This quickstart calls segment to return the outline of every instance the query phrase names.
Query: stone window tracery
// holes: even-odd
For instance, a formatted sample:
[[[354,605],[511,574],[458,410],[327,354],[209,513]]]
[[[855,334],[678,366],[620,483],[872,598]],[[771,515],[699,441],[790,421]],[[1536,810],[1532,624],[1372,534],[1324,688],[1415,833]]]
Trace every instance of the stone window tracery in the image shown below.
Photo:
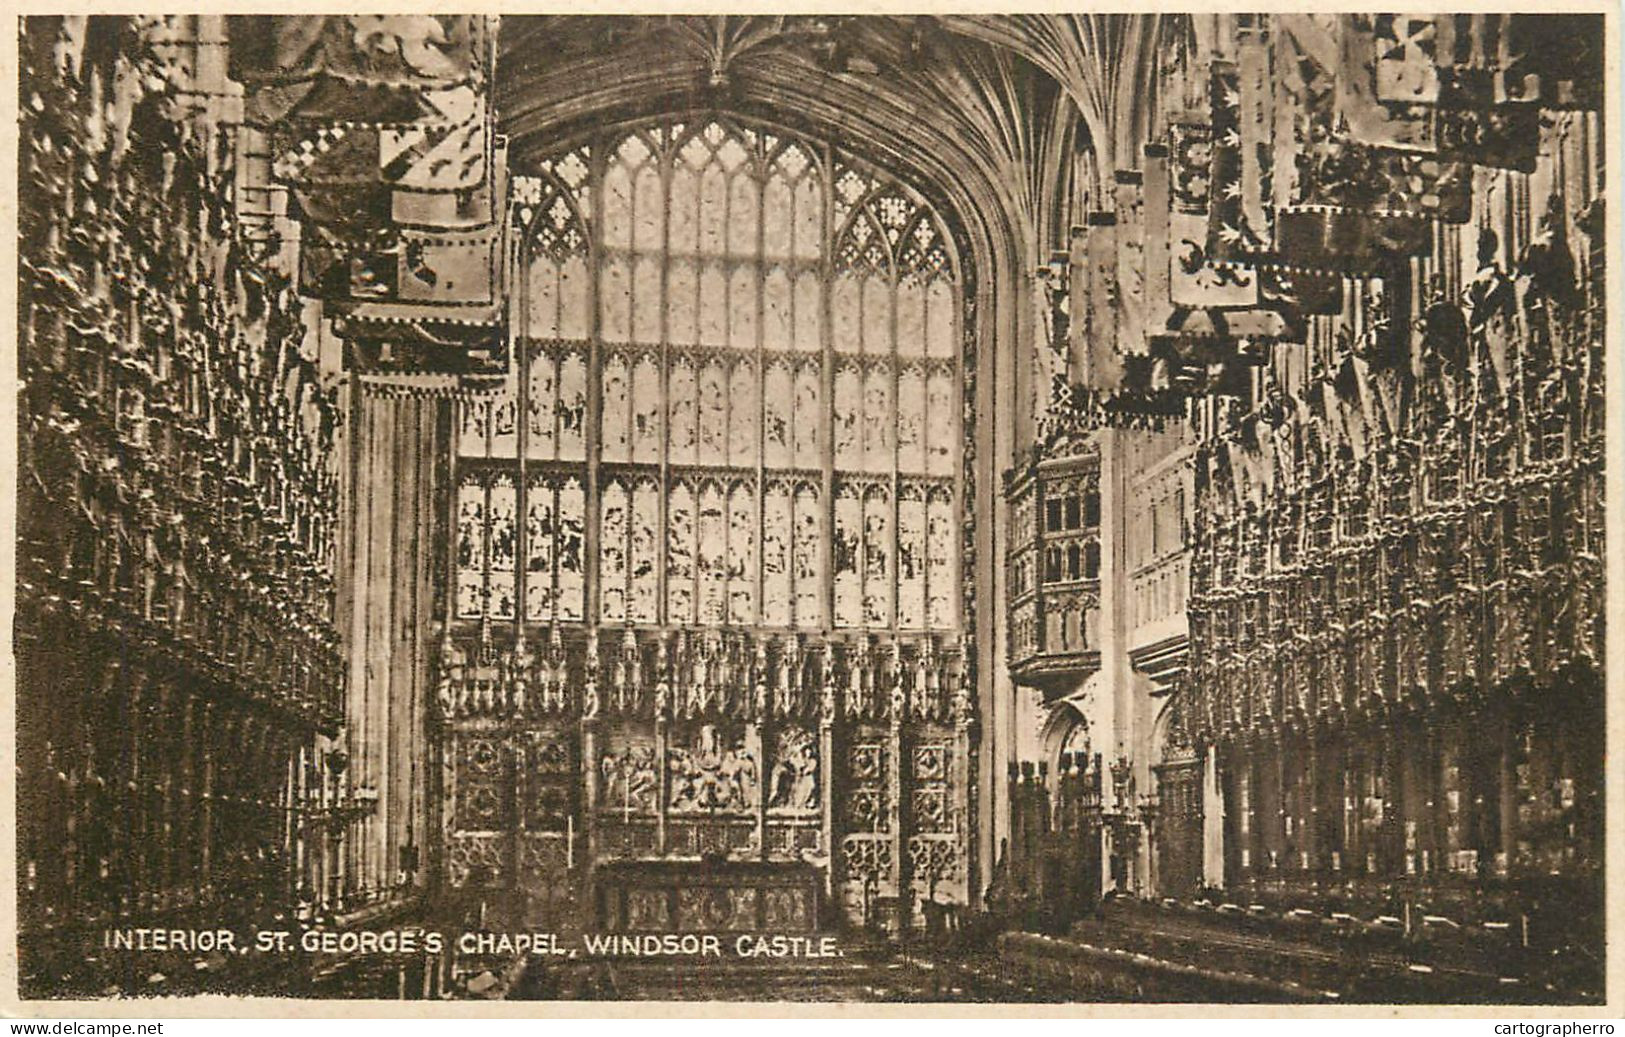
[[[545,161],[514,180],[513,312],[515,372],[499,393],[458,409],[455,616],[472,619],[798,628],[953,630],[959,626],[960,292],[952,244],[932,206],[909,187],[824,146],[718,119],[695,124],[665,123],[625,130]]]

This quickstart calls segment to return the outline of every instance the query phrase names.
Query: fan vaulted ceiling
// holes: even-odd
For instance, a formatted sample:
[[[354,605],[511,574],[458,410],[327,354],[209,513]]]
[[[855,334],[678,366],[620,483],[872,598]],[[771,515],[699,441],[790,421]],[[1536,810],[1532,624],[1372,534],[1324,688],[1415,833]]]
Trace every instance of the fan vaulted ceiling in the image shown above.
[[[995,229],[1038,251],[1054,240],[1058,185],[1053,175],[1080,146],[1094,151],[1094,166],[1107,175],[1151,117],[1142,100],[1170,26],[1185,27],[1184,19],[1143,16],[758,16],[511,16],[503,19],[494,96],[515,170],[598,126],[660,112],[723,109],[755,115],[845,141],[885,162],[913,169],[942,188],[960,208],[1006,225]]]

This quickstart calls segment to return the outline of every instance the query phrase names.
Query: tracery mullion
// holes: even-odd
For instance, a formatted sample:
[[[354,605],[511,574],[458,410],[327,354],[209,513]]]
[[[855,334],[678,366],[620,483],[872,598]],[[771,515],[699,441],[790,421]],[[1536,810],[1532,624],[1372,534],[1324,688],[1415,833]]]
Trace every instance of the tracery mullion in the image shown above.
[[[600,470],[603,366],[601,277],[605,256],[604,231],[605,224],[604,181],[609,162],[616,160],[613,152],[606,146],[592,149],[589,160],[592,206],[588,235],[587,314],[586,413],[583,419],[582,439],[586,469],[581,568],[585,583],[581,613],[584,622],[596,625],[601,621],[600,555]],[[555,489],[553,570],[554,576],[553,621],[560,622],[564,611],[562,598],[563,482]],[[556,376],[556,396],[563,398],[563,364],[561,359]],[[629,205],[635,214],[635,188],[629,180]],[[630,284],[632,273],[629,265],[627,275]]]
[[[723,227],[718,233],[720,255],[715,258],[723,281],[721,347],[717,360],[721,381],[722,421],[719,459],[723,474],[720,483],[720,520],[723,568],[721,573],[699,573],[703,583],[720,583],[720,626],[727,626],[732,619],[732,584],[727,575],[727,562],[734,548],[733,541],[732,503],[738,470],[733,465],[732,451],[735,415],[734,384],[733,373],[740,356],[738,343],[734,341],[733,295],[736,257],[732,253],[732,237],[735,176],[742,172],[738,169],[730,171],[720,157],[720,150],[734,135],[734,128],[726,126],[723,141],[716,146],[714,162],[723,172]]]
[[[834,544],[835,522],[834,432],[835,428],[834,375],[835,366],[833,301],[832,296],[835,248],[834,234],[835,164],[833,146],[824,143],[820,149],[822,184],[821,240],[818,261],[822,314],[820,323],[821,353],[821,411],[822,433],[820,440],[822,500],[820,537],[824,547],[822,571],[823,629],[827,638],[836,628],[834,577],[835,565]]]
[[[528,227],[516,245],[510,268],[518,271],[521,285],[518,303],[518,320],[510,322],[510,349],[509,364],[516,380],[516,521],[514,559],[515,571],[515,631],[522,637],[527,617],[527,599],[529,576],[529,488],[529,373],[532,356],[531,307],[533,258],[532,239],[533,227]],[[539,206],[533,220],[543,219]],[[518,333],[515,337],[511,329],[516,328]]]
[[[670,273],[673,259],[671,243],[674,203],[673,196],[676,164],[678,160],[676,144],[680,134],[667,133],[664,140],[665,146],[658,158],[662,187],[661,192],[666,208],[662,232],[662,253],[660,259],[661,306],[659,316],[659,342],[657,348],[658,407],[661,421],[658,456],[656,463],[658,532],[670,530],[668,511],[671,490],[669,448],[672,427],[670,379],[671,369],[671,317],[672,296]],[[667,593],[667,575],[669,536],[658,534],[655,554],[656,576],[656,604],[653,617],[657,624],[669,623]]]
[[[757,172],[755,257],[753,279],[755,299],[756,416],[755,515],[756,562],[754,568],[754,627],[766,627],[765,575],[766,561],[766,500],[768,492],[766,469],[766,439],[767,423],[766,380],[768,360],[765,347],[765,311],[764,288],[767,266],[765,250],[767,184],[774,172],[768,146],[762,142],[755,156]]]
[[[900,628],[901,530],[901,487],[899,477],[899,454],[901,438],[899,424],[901,408],[900,383],[902,364],[898,341],[899,286],[902,278],[901,250],[906,246],[906,234],[913,227],[911,220],[904,223],[898,245],[892,248],[892,265],[888,287],[890,302],[888,329],[890,376],[890,407],[886,420],[891,439],[890,460],[890,530],[891,548],[889,625],[894,632]]]
[[[664,302],[660,315],[661,327],[659,354],[660,409],[662,425],[657,465],[659,530],[670,532],[669,503],[673,488],[670,467],[670,443],[673,426],[672,413],[673,396],[670,385],[673,365],[671,341],[671,314],[672,296],[670,271],[672,265],[671,232],[676,163],[678,159],[674,134],[661,156],[663,194],[667,209],[663,232],[662,295]],[[663,626],[671,623],[668,596],[668,567],[670,563],[670,535],[660,536],[656,553],[657,583],[656,621]]]
[[[965,299],[957,288],[964,280],[954,274],[946,303],[951,307],[948,328],[950,339],[947,360],[951,389],[948,429],[944,432],[951,444],[963,441],[964,372],[962,363],[964,338],[963,325]],[[950,530],[944,576],[948,583],[946,595],[946,625],[957,630],[963,629],[962,603],[961,598],[963,573],[961,564],[962,538]],[[962,459],[957,474],[951,462],[949,473],[938,478],[945,482],[951,504],[950,516],[964,516],[964,476]],[[929,610],[930,568],[927,564],[927,606]],[[929,529],[928,525],[927,553],[929,557]]]

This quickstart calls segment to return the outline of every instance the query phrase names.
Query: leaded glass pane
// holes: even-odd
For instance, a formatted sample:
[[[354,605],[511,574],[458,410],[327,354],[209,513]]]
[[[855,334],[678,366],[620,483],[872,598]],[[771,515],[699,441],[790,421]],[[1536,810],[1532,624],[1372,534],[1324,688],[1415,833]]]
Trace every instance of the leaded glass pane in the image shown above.
[[[887,491],[880,487],[872,487],[865,493],[863,523],[863,623],[872,626],[885,626],[891,624],[892,566],[891,503]]]
[[[832,291],[832,334],[834,349],[843,352],[859,352],[862,347],[862,282],[856,274],[846,272],[837,276]]]
[[[697,387],[694,366],[688,358],[682,357],[673,361],[669,377],[670,427],[668,445],[669,460],[675,464],[693,464],[696,456],[697,432]]]
[[[558,496],[559,532],[557,542],[558,593],[557,614],[560,619],[574,621],[582,620],[585,610],[583,557],[584,559],[585,497],[581,485],[576,479],[569,479],[560,487]]]
[[[720,166],[713,164],[705,169],[701,177],[701,195],[699,217],[699,244],[701,253],[710,256],[721,255],[724,251],[726,237],[727,219],[726,213],[727,189],[726,177]]]
[[[635,188],[635,219],[632,245],[638,251],[659,253],[665,246],[665,199],[658,168],[652,164],[645,167],[638,173]]]
[[[602,202],[601,211],[604,245],[613,248],[629,248],[631,244],[632,220],[632,189],[629,171],[620,163],[612,163],[605,176],[601,191]]]
[[[862,463],[861,414],[863,403],[863,390],[857,363],[847,361],[837,371],[834,384],[834,441],[835,465],[840,468],[855,469]]]
[[[815,260],[823,256],[823,196],[820,184],[815,174],[809,174],[796,187],[796,223],[794,231],[794,254],[797,258]]]
[[[764,378],[764,427],[763,431],[764,463],[767,467],[787,468],[792,462],[792,432],[794,397],[792,373],[789,361],[779,360],[768,365]]]
[[[511,374],[492,402],[491,413],[492,438],[491,443],[491,456],[501,458],[513,458],[517,456],[518,442],[517,428],[518,396],[516,378]]]
[[[558,336],[559,316],[560,271],[556,263],[549,257],[543,257],[530,262],[528,284],[529,288],[527,321],[525,328],[528,334],[540,338],[552,338]]]
[[[927,578],[928,620],[933,628],[948,629],[955,627],[955,604],[957,597],[953,567],[955,522],[952,513],[951,495],[945,489],[933,491],[928,504]]]
[[[686,484],[680,484],[672,489],[668,503],[668,521],[666,546],[667,622],[675,624],[693,623],[694,616],[695,542],[696,518],[693,494]]]
[[[897,417],[891,397],[892,392],[891,369],[888,363],[873,361],[865,379],[863,395],[863,432],[865,465],[871,472],[885,472],[891,469],[893,461],[893,437],[895,433]]]
[[[457,452],[464,457],[485,457],[487,452],[492,403],[490,397],[480,396],[467,401],[460,406],[461,418]]]
[[[660,527],[658,488],[652,481],[642,481],[635,489],[632,500],[629,561],[631,590],[627,616],[633,622],[652,623],[658,620],[659,561]]]
[[[926,293],[924,287],[915,279],[907,278],[898,285],[896,291],[896,333],[897,351],[899,355],[913,357],[925,355],[925,315]]]
[[[787,350],[792,347],[793,311],[791,286],[788,274],[782,267],[775,267],[767,274],[763,288],[762,347],[769,350]]]
[[[697,564],[698,572],[698,609],[700,622],[710,625],[720,625],[726,621],[727,555],[726,521],[723,496],[716,484],[706,484],[699,495]]]
[[[817,467],[821,462],[820,431],[824,423],[821,402],[820,364],[817,360],[801,362],[796,371],[794,446],[795,464],[802,467]]]
[[[898,467],[901,472],[912,474],[924,473],[925,468],[925,447],[926,383],[924,371],[917,367],[909,367],[899,376],[897,406]]]
[[[558,455],[561,460],[583,460],[585,456],[584,435],[586,412],[586,365],[584,355],[578,351],[569,351],[561,358],[559,389],[557,408],[558,418]]]
[[[699,381],[699,425],[698,456],[699,463],[707,465],[723,465],[726,459],[726,429],[727,425],[726,402],[726,376],[721,360],[711,359],[701,369]]]
[[[540,478],[531,480],[527,488],[525,614],[529,621],[545,621],[551,619],[554,613],[554,550],[557,531],[555,490]]]
[[[761,622],[769,626],[786,626],[790,624],[792,603],[790,558],[792,530],[791,498],[784,486],[772,486],[764,496],[762,523],[762,587]]]
[[[927,432],[927,450],[929,470],[933,475],[952,475],[957,430],[955,396],[952,376],[946,372],[939,371],[931,373],[928,379]]]
[[[747,626],[756,622],[755,597],[757,574],[756,530],[759,522],[754,487],[747,483],[739,483],[731,490],[728,503],[728,549],[726,559],[728,583],[728,623]]]
[[[680,160],[676,164],[671,177],[670,250],[675,255],[687,255],[695,252],[698,240],[696,222],[699,205],[699,182],[695,172]]]
[[[817,627],[823,623],[823,598],[821,552],[820,513],[818,490],[804,485],[796,491],[794,506],[793,581],[795,597],[795,620],[799,627]]]
[[[903,488],[898,508],[897,601],[898,626],[905,628],[919,628],[925,626],[926,616],[925,590],[926,586],[926,505],[923,494],[917,486]]]
[[[490,603],[492,617],[499,619],[510,619],[515,617],[517,591],[515,587],[517,538],[517,492],[512,476],[504,473],[494,477],[489,496],[489,528]]]
[[[797,275],[795,286],[795,330],[794,343],[797,350],[805,352],[821,352],[823,348],[822,338],[823,318],[823,299],[822,283],[816,271],[809,270]]]
[[[794,188],[786,181],[781,173],[777,173],[767,181],[763,195],[763,256],[769,259],[782,259],[791,256],[792,230],[794,219]]]
[[[865,280],[863,288],[863,351],[869,355],[890,356],[892,352],[892,288],[887,281],[879,277],[872,276]]]
[[[467,477],[458,488],[458,515],[456,548],[457,570],[456,608],[459,617],[476,618],[482,614],[484,601],[484,582],[485,490],[476,480]]]
[[[603,267],[600,285],[601,335],[604,340],[610,342],[626,342],[630,336],[630,322],[631,290],[628,260],[624,257],[617,256],[608,259]]]
[[[602,455],[605,460],[615,462],[628,460],[630,444],[630,378],[626,357],[620,354],[612,354],[603,361],[601,432]]]
[[[861,624],[862,610],[862,576],[860,571],[863,521],[863,504],[852,486],[843,486],[836,492],[832,564],[834,580],[834,622],[837,627],[854,627]]]
[[[759,248],[758,239],[760,195],[755,181],[748,174],[737,174],[733,178],[730,190],[730,201],[728,227],[728,250],[732,255],[742,258],[756,258]]]
[[[699,327],[699,343],[704,346],[719,347],[726,345],[727,322],[729,314],[727,302],[727,277],[722,265],[713,261],[702,268],[700,275]]]
[[[728,462],[733,466],[754,467],[758,457],[758,420],[757,379],[755,363],[747,358],[734,362],[729,389],[729,433]]]
[[[598,549],[600,586],[600,615],[605,622],[622,622],[626,617],[627,549],[629,514],[629,499],[625,486],[613,481],[604,490],[601,505],[599,545]]]
[[[754,267],[740,266],[735,268],[731,278],[729,296],[730,315],[729,342],[734,349],[753,350],[757,349],[758,279],[759,271]]]
[[[639,343],[657,344],[661,341],[663,306],[661,279],[663,262],[659,256],[641,255],[634,260],[633,313],[632,338]]]
[[[944,280],[935,280],[928,286],[927,341],[929,354],[934,357],[951,358],[958,356],[958,345],[954,331],[954,294],[952,286]]]
[[[633,460],[642,463],[655,463],[659,461],[662,429],[660,372],[657,358],[646,355],[637,360],[633,372],[632,447]]]
[[[556,365],[554,357],[546,351],[538,351],[531,357],[528,371],[527,428],[527,455],[536,459],[552,459],[556,452],[555,430],[557,415],[556,384]]]
[[[566,339],[583,340],[589,336],[590,314],[590,286],[585,260],[579,256],[572,256],[563,263],[560,269],[560,299],[559,336]]]
[[[696,267],[692,259],[673,259],[669,265],[667,292],[668,305],[667,318],[667,333],[669,342],[675,345],[686,346],[696,344],[698,336],[698,312],[696,306],[698,288]]]

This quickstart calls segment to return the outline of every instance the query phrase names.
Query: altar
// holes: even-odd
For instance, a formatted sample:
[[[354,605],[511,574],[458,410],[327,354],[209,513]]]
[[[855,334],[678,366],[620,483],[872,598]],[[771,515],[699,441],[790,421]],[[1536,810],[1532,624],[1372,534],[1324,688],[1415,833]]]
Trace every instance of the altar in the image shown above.
[[[714,857],[697,860],[628,860],[601,865],[594,874],[596,919],[604,932],[715,933],[765,932],[779,934],[809,933],[819,928],[819,872],[810,864],[795,862],[732,861]]]
[[[968,851],[974,824],[974,718],[962,674],[963,652],[924,636],[911,641],[806,643],[733,635],[727,643],[631,632],[611,655],[593,638],[557,644],[552,682],[504,691],[505,671],[474,656],[454,668],[440,709],[443,873],[448,890],[466,890],[525,924],[631,933],[753,932],[806,933],[838,920],[904,929],[923,923],[909,905],[931,902],[969,904],[978,885]],[[739,680],[691,677],[704,662],[754,660]],[[651,689],[642,674],[691,676],[675,688],[660,680]]]

